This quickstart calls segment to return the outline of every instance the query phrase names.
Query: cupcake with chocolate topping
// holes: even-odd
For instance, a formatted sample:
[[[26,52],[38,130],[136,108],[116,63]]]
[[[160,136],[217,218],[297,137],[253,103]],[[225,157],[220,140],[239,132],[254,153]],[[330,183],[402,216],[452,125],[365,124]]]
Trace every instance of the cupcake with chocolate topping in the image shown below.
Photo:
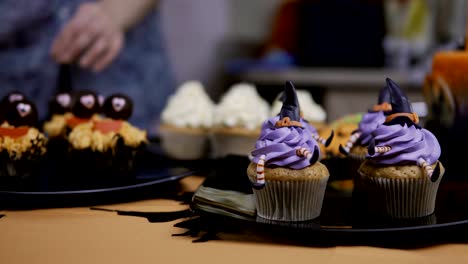
[[[113,94],[105,99],[103,106],[103,112],[106,118],[95,118],[88,122],[82,122],[73,127],[68,137],[72,156],[72,162],[78,162],[78,164],[87,164],[87,166],[104,175],[131,175],[137,153],[143,148],[148,141],[146,131],[133,126],[127,121],[131,116],[133,109],[133,104],[131,99],[127,96],[123,94]],[[74,114],[84,117],[85,112],[87,117],[91,117],[95,114],[88,110],[93,107],[86,107],[86,100],[82,101],[83,106],[78,107],[74,107]]]
[[[0,102],[0,108],[5,110],[8,106],[16,101],[20,101],[21,100],[26,99],[26,98],[25,94],[19,91],[14,90],[7,93],[7,94],[3,96],[2,100]]]
[[[67,128],[67,120],[73,117],[72,110],[72,97],[71,93],[66,92],[62,92],[54,95],[49,103],[49,118],[45,121],[43,126],[43,130],[50,139],[55,138],[60,138],[65,139],[69,131]]]
[[[101,111],[101,106],[99,103],[99,98],[97,94],[90,90],[80,90],[73,93],[67,92],[59,92],[53,96],[49,103],[49,118],[44,122],[43,129],[45,134],[51,139],[66,138],[72,129],[78,124],[101,119],[100,113]]]
[[[328,168],[320,162],[320,152],[317,141],[313,137],[307,122],[300,117],[299,106],[294,86],[291,82],[287,82],[285,86],[283,105],[279,114],[270,118],[263,123],[260,135],[251,154],[251,161],[247,169],[247,174],[252,183],[257,207],[257,215],[268,220],[283,221],[303,221],[316,218],[320,215],[324,196],[329,176]]]
[[[384,215],[396,218],[411,218],[427,216],[433,213],[435,209],[435,204],[438,187],[445,170],[439,160],[441,149],[437,138],[429,131],[419,126],[419,120],[417,114],[413,112],[409,99],[395,82],[389,79],[387,87],[390,96],[391,110],[385,113],[385,122],[377,127],[371,134],[372,138],[369,144],[366,159],[359,168],[363,186],[372,198],[373,205],[377,211]]]
[[[0,127],[0,176],[15,176],[21,178],[27,178],[35,173],[42,164],[47,150],[46,147],[47,140],[44,134],[39,131],[36,127],[38,122],[38,113],[35,104],[24,97],[22,99],[12,100],[6,100],[2,107],[4,121]]]
[[[26,99],[26,96],[21,92],[13,90],[9,92],[5,95],[3,97],[0,101],[0,124],[4,123],[6,121],[5,119],[5,115],[8,107],[13,103],[20,100]]]

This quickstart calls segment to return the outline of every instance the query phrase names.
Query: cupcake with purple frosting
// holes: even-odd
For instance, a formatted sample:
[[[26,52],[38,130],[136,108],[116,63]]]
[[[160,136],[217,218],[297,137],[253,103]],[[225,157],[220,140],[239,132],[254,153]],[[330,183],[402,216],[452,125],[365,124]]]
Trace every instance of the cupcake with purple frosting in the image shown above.
[[[346,156],[359,161],[364,161],[367,154],[367,149],[368,145],[372,138],[371,134],[377,127],[379,125],[385,122],[385,116],[384,112],[391,111],[390,96],[387,87],[392,81],[388,78],[386,80],[387,85],[380,90],[378,98],[378,103],[371,108],[363,115],[361,120],[358,125],[358,129],[353,131],[348,141],[344,146],[340,144],[339,147],[340,152]]]
[[[433,213],[435,209],[435,204],[438,187],[445,170],[439,160],[441,149],[437,138],[429,131],[419,126],[419,120],[417,114],[412,111],[410,101],[397,84],[388,78],[387,88],[390,95],[391,110],[385,113],[385,122],[377,127],[371,134],[372,138],[369,143],[366,159],[359,168],[358,172],[362,176],[363,184],[370,193],[376,209],[385,215],[395,218],[411,218],[427,216]]]
[[[320,155],[319,144],[313,136],[314,128],[301,118],[298,101],[294,86],[290,81],[285,84],[283,105],[279,114],[270,118],[263,123],[260,135],[250,156],[251,161],[247,169],[247,173],[252,184],[256,202],[258,216],[269,220],[280,221],[304,221],[316,218],[320,215],[325,191],[329,177],[329,172],[326,166],[320,162]]]
[[[391,81],[387,77],[386,84],[379,92],[377,104],[363,114],[361,120],[359,121],[357,129],[353,131],[344,145],[339,144],[339,152],[347,157],[347,159],[343,165],[344,172],[340,171],[341,174],[345,173],[351,175],[353,186],[353,200],[357,200],[360,194],[362,194],[361,189],[361,181],[359,173],[357,172],[361,164],[365,159],[368,152],[367,149],[368,145],[372,138],[371,134],[380,124],[384,123],[386,118],[384,113],[391,110],[390,97],[387,87]]]

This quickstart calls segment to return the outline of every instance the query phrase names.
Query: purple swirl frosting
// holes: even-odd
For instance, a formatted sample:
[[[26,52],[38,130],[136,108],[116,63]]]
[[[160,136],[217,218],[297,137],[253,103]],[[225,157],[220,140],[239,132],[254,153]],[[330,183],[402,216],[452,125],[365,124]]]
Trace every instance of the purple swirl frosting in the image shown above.
[[[312,136],[311,132],[312,126],[305,125],[304,128],[298,127],[275,127],[275,123],[280,120],[278,115],[267,120],[263,123],[260,136],[255,145],[255,150],[251,152],[253,162],[257,163],[261,155],[265,155],[265,166],[272,166],[285,167],[293,169],[302,169],[311,165],[310,161],[308,158],[296,155],[296,149],[304,147],[313,152],[315,147],[318,146],[316,141]],[[303,120],[300,122],[304,124]]]
[[[380,111],[374,112],[370,111],[363,115],[363,116],[358,126],[358,130],[361,134],[357,141],[357,143],[364,146],[368,145],[373,136],[371,134],[378,126],[379,125],[384,123],[386,118],[383,112],[384,111]]]
[[[401,125],[398,124],[394,125],[380,125],[371,133],[375,140],[375,147],[383,147],[387,146],[392,147],[390,151],[383,153],[376,153],[373,155],[367,155],[368,159],[377,164],[394,165],[418,164],[418,159],[423,158],[428,164],[434,164],[439,158],[441,154],[441,149],[438,141],[434,135],[429,131],[423,128],[418,128],[414,126]]]

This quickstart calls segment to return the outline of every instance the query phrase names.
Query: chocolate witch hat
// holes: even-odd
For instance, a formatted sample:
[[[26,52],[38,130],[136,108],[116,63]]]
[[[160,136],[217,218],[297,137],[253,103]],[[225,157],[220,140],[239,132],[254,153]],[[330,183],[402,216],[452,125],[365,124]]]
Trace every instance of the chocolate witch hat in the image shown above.
[[[283,104],[280,113],[280,119],[287,117],[292,121],[296,121],[300,122],[300,113],[299,104],[295,88],[291,81],[287,81],[285,85],[285,87],[282,98]]]
[[[394,81],[389,78],[386,78],[387,85],[386,88],[388,90],[390,97],[390,102],[392,107],[391,111],[385,112],[387,119],[384,124],[387,125],[399,124],[402,125],[406,124],[410,126],[414,125],[418,127],[417,123],[419,122],[417,115],[413,111],[410,101],[407,96],[399,86]]]
[[[391,98],[390,93],[388,88],[388,84],[380,89],[378,97],[378,101],[376,105],[374,105],[370,110],[369,108],[368,112],[378,112],[382,111],[384,112],[388,112],[391,110],[391,106],[390,104]]]
[[[387,86],[385,86],[379,91],[378,100],[378,104],[389,103],[390,103],[391,99],[390,93],[387,87],[388,85],[388,80],[387,82]]]

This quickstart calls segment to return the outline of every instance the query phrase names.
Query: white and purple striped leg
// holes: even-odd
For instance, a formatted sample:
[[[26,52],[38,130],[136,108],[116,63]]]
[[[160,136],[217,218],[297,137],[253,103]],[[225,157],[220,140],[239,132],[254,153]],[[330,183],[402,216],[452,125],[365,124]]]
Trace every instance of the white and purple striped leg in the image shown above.
[[[375,146],[375,141],[373,140],[371,140],[368,146],[368,151],[369,155],[374,155],[376,153],[385,153],[391,150],[392,148],[390,146],[386,146],[378,147],[380,146]]]
[[[389,146],[384,146],[380,147],[376,146],[374,151],[376,152],[374,153],[384,153],[389,152],[392,148]]]
[[[440,168],[439,163],[438,161],[434,169],[432,167],[427,161],[422,158],[419,158],[418,161],[418,166],[422,167],[426,175],[427,176],[428,176],[431,181],[434,182],[439,178],[440,174]]]
[[[256,170],[256,180],[254,184],[253,182],[253,187],[257,189],[262,189],[265,185],[265,179],[264,175],[265,161],[266,156],[265,155],[261,155],[257,163]]]
[[[343,148],[347,151],[345,152],[349,152],[354,145],[357,140],[361,135],[363,133],[359,132],[357,132],[352,134],[347,142]]]
[[[296,155],[300,157],[307,157],[305,158],[310,159],[312,156],[312,154],[309,149],[303,147],[301,148],[297,148],[296,151]]]
[[[326,147],[328,147],[330,144],[334,136],[334,132],[332,129],[330,136],[326,139],[322,138],[322,137],[315,133],[312,133],[312,137],[318,142],[322,144]]]
[[[359,132],[354,132],[356,133],[352,133],[346,144],[343,147],[340,143],[339,148],[340,153],[344,154],[345,155],[349,155],[351,149],[354,145],[357,140],[361,135],[363,133]]]

